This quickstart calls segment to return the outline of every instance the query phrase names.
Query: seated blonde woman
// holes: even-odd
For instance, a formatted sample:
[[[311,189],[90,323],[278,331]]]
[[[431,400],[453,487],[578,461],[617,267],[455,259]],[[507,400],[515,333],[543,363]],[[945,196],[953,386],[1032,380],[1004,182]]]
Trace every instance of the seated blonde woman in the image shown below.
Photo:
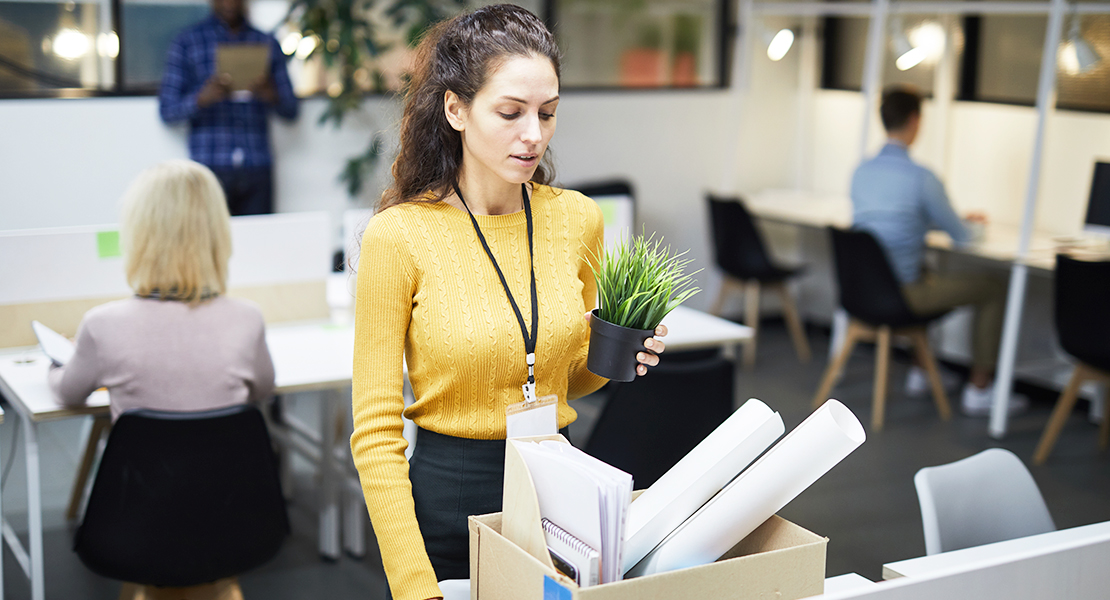
[[[176,411],[204,410],[263,400],[274,388],[274,373],[264,334],[264,323],[259,309],[247,301],[225,297],[231,244],[229,215],[223,192],[211,170],[193,161],[175,160],[159,164],[141,173],[124,196],[121,232],[127,279],[136,296],[95,307],[84,316],[77,333],[75,355],[65,366],[51,369],[49,385],[63,404],[81,405],[93,390],[108,387],[113,421],[125,410],[141,408]]]

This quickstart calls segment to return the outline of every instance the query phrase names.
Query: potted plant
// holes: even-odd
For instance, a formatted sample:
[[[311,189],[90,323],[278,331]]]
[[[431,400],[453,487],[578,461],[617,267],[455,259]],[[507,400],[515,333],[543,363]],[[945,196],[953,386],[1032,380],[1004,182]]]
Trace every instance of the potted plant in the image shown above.
[[[693,260],[681,258],[687,253],[674,254],[653,234],[648,237],[641,235],[604,251],[593,270],[598,289],[599,307],[592,312],[590,341],[587,368],[593,373],[614,381],[633,381],[637,366],[636,353],[647,350],[642,345],[668,313],[700,290],[694,286],[693,273],[685,275],[684,270]]]

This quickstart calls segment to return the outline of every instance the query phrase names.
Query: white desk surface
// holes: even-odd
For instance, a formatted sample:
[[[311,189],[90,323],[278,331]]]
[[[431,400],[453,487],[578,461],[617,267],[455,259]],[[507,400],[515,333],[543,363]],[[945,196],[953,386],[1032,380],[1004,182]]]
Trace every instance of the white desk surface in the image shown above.
[[[1010,562],[1033,556],[1056,552],[1110,540],[1110,521],[1099,523],[958,550],[900,561],[883,565],[883,578],[887,580],[903,577],[923,577],[958,568],[967,570],[989,566],[1002,562]]]
[[[826,578],[824,584],[824,595],[830,595],[845,592],[864,589],[877,585],[876,583],[856,573],[850,573],[842,575]]]
[[[325,320],[272,325],[267,328],[267,341],[275,369],[276,393],[287,393],[343,387],[352,381],[354,327],[333,325]],[[98,391],[91,395],[85,406],[67,407],[58,404],[48,386],[47,377],[50,363],[37,346],[0,351],[0,386],[6,397],[35,422],[40,422],[82,415],[107,414],[109,398],[107,391]]]
[[[740,343],[751,339],[753,335],[751,328],[704,312],[682,306],[678,306],[663,319],[663,323],[668,329],[668,334],[663,340],[668,351],[692,350]]]
[[[795,190],[768,189],[754,194],[745,202],[751,212],[757,217],[786,223],[821,228],[831,226],[845,228],[850,226],[852,221],[851,199],[843,196]],[[1019,227],[995,223],[985,226],[983,239],[966,246],[955,248],[946,233],[936,231],[930,232],[926,239],[930,247],[998,261],[1008,262],[1015,259],[1020,233]],[[1052,235],[1035,231],[1031,239],[1029,252],[1025,262],[1032,267],[1048,270],[1053,270],[1057,243]]]

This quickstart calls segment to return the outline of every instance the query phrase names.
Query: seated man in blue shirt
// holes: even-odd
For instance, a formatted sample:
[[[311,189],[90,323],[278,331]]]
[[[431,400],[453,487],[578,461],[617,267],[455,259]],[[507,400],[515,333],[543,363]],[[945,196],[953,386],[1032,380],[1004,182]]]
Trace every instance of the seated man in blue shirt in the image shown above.
[[[244,0],[213,0],[213,15],[184,31],[171,43],[159,96],[161,118],[168,124],[188,120],[190,128],[188,141],[190,157],[213,170],[224,189],[231,215],[273,213],[272,157],[270,147],[268,116],[271,111],[286,119],[294,119],[298,112],[298,101],[293,91],[286,68],[284,55],[274,37],[250,26],[245,19]],[[217,46],[238,43],[269,44],[269,63],[267,73],[250,84],[249,94],[232,94],[228,75],[215,73]]]
[[[980,416],[989,414],[993,392],[993,375],[997,360],[1004,314],[1006,289],[1000,281],[982,275],[948,274],[922,272],[926,233],[931,229],[940,229],[948,233],[957,245],[971,242],[970,232],[952,208],[941,181],[930,170],[916,163],[909,157],[908,148],[916,139],[921,119],[921,97],[909,88],[893,87],[884,92],[880,109],[881,118],[889,139],[878,155],[860,164],[853,177],[851,187],[854,227],[872,232],[885,251],[911,310],[922,315],[966,305],[975,306],[972,342],[972,364],[970,379],[962,394],[961,405],[966,414]],[[907,381],[907,390],[924,392],[927,388],[923,371],[914,366]],[[1023,410],[1026,400],[1019,397],[1010,402],[1011,411]],[[984,221],[983,215],[969,215],[969,220]]]

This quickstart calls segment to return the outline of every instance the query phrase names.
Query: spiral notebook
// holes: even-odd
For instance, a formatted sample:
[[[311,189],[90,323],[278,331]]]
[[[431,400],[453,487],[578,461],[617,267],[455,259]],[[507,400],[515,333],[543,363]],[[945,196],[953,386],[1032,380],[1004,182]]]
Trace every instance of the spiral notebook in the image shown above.
[[[599,584],[600,566],[600,557],[599,552],[548,519],[543,517],[542,524],[548,550],[556,569],[568,577],[575,580],[579,587],[587,587]]]

